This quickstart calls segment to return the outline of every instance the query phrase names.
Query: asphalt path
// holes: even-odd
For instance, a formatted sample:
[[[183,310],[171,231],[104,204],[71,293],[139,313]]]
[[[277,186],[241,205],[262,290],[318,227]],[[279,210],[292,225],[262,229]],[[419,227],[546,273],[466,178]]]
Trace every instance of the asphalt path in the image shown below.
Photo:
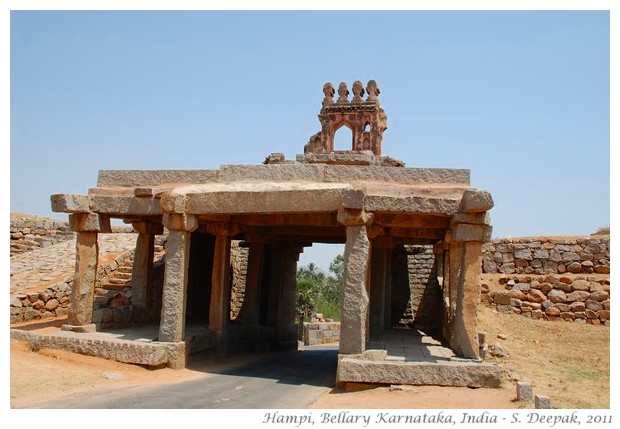
[[[334,386],[338,351],[337,346],[315,346],[300,351],[238,355],[225,360],[215,361],[209,356],[194,356],[188,367],[200,373],[198,378],[186,381],[97,391],[77,394],[40,404],[39,408],[52,409],[56,408],[73,409],[303,409]]]

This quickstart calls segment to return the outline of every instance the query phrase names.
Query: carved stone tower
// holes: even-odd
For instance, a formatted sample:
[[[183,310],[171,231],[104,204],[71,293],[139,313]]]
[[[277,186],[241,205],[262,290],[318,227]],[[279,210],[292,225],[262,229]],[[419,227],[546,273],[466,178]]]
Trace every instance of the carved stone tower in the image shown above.
[[[364,88],[360,81],[353,82],[353,99],[349,101],[349,91],[345,82],[341,82],[338,88],[338,99],[334,100],[335,91],[332,83],[326,83],[323,88],[324,96],[321,112],[318,116],[322,127],[320,132],[312,136],[309,142],[304,148],[304,154],[326,154],[342,152],[360,153],[364,151],[370,151],[376,156],[381,156],[383,130],[387,129],[387,116],[380,106],[378,96],[380,92],[375,80],[370,80],[366,86],[367,99],[363,100]],[[334,151],[334,135],[344,125],[352,131],[352,142],[350,151]]]

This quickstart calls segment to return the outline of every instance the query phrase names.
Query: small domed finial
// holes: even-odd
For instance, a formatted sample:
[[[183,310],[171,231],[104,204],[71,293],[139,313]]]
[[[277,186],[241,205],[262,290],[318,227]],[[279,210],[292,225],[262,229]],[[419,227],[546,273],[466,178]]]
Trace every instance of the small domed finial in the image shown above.
[[[353,103],[361,103],[363,102],[364,90],[362,82],[358,80],[353,83],[352,90],[354,96],[352,100]]]
[[[335,94],[335,90],[331,82],[328,82],[324,84],[323,88],[324,98],[321,105],[325,106],[330,104],[334,104],[334,100],[333,97]]]
[[[374,102],[378,104],[379,104],[379,100],[378,97],[380,93],[380,91],[375,80],[369,80],[366,87],[366,91],[368,95],[366,101],[369,102]]]
[[[339,96],[338,101],[337,99],[338,104],[348,104],[349,102],[348,98],[349,94],[349,91],[346,83],[342,81],[339,85],[338,92]]]

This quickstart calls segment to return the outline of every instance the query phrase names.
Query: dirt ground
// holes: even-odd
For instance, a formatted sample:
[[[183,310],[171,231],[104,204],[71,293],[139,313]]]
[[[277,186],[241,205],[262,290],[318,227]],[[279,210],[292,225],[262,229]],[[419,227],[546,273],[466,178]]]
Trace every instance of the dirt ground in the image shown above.
[[[391,390],[387,387],[345,392],[334,389],[321,397],[309,408],[330,409],[475,409],[533,408],[533,404],[518,403],[514,401],[516,380],[532,381],[534,392],[550,396],[553,408],[610,408],[610,327],[583,325],[561,321],[552,322],[498,313],[485,306],[479,306],[479,331],[486,332],[489,345],[499,342],[508,352],[507,358],[489,358],[488,361],[500,363],[507,371],[501,389],[476,389],[427,386],[414,386],[407,390]],[[57,350],[43,349],[34,353],[24,342],[11,340],[10,349],[10,408],[29,408],[45,401],[75,393],[103,389],[189,380],[201,376],[202,372],[185,369],[181,370],[163,369],[155,370]],[[62,320],[46,322],[52,326],[61,324]]]

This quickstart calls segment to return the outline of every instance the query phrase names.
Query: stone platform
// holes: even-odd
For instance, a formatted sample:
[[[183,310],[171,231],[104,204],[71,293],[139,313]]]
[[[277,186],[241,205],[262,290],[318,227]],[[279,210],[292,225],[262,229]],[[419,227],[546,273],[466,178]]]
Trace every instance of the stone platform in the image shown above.
[[[158,325],[136,325],[116,329],[87,333],[79,333],[57,329],[31,329],[27,326],[10,329],[10,337],[14,339],[28,341],[33,349],[49,348],[62,350],[127,363],[143,365],[151,367],[167,366],[174,368],[185,368],[187,354],[211,347],[215,341],[212,334],[205,327],[187,325],[185,341],[179,342],[165,342],[157,341]]]
[[[394,329],[385,332],[380,341],[372,341],[364,353],[357,355],[340,355],[338,365],[338,380],[341,384],[347,382],[416,385],[430,385],[468,387],[500,387],[501,366],[481,362],[477,360],[456,358],[451,349],[442,346],[440,342],[418,330],[410,329]]]

